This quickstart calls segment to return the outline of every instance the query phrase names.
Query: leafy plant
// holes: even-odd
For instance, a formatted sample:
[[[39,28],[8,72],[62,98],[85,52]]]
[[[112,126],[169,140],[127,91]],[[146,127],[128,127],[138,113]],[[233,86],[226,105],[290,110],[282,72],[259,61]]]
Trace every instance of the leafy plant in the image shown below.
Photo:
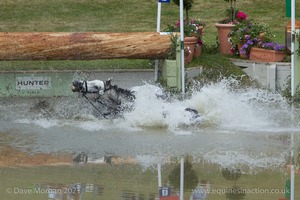
[[[233,22],[235,18],[236,14],[236,0],[225,0],[223,1],[230,2],[230,7],[227,11],[227,12],[229,16],[230,21]]]
[[[245,40],[245,36],[249,35],[250,37],[251,33],[251,32],[254,27],[252,22],[248,20],[246,20],[234,26],[229,34],[230,40],[235,44],[237,44]],[[255,36],[256,37],[259,35]]]
[[[188,11],[192,8],[193,0],[184,0],[183,3],[184,3],[183,8],[185,9],[186,17],[186,21],[189,21],[189,16]],[[180,0],[173,0],[173,1],[176,5],[180,6]]]
[[[291,76],[288,76],[287,81],[286,79],[286,83],[283,90],[282,91],[282,96],[283,96],[291,102],[297,103],[298,107],[299,106],[300,100],[300,85],[299,83],[296,87],[294,96],[292,96],[291,91],[292,91],[291,86]]]
[[[198,20],[192,20],[188,23],[187,24],[185,20],[184,23],[184,36],[187,37],[197,37],[197,43],[201,46],[204,44],[203,39],[202,41],[203,27],[206,25],[205,22]],[[180,21],[179,19],[176,23],[167,25],[167,28],[163,31],[170,32],[180,32]]]
[[[192,21],[191,19],[191,24],[193,24],[197,26],[198,27],[202,26],[203,27],[207,26],[206,25],[206,23],[205,22],[200,20],[201,19],[193,19]]]
[[[236,1],[238,0],[225,0],[223,1],[230,2],[230,7],[225,12],[227,17],[219,21],[219,23],[223,24],[227,24],[231,23],[234,24],[238,24],[238,23],[243,21],[247,19],[247,14],[243,12],[236,9]]]
[[[267,42],[271,42],[274,36],[270,30],[268,25],[256,23],[251,20],[244,20],[233,27],[231,32],[229,34],[230,40],[234,48],[234,49],[238,50],[237,45],[240,44],[242,45],[240,52],[240,53],[245,54],[249,56],[251,47],[253,46],[257,46],[260,44]]]
[[[178,43],[177,44],[178,39],[178,35],[176,34],[171,34],[170,38],[171,42],[170,50],[168,54],[167,55],[167,59],[175,60],[176,58],[177,49]]]

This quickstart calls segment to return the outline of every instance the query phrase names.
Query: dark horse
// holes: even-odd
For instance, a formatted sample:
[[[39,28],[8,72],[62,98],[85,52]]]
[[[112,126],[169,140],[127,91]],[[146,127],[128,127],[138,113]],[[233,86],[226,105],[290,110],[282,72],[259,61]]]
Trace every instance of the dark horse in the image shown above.
[[[124,111],[131,111],[134,106],[134,101],[136,97],[135,96],[133,91],[121,88],[116,85],[111,85],[111,80],[110,78],[106,81],[97,80],[89,81],[85,81],[77,80],[73,81],[72,86],[72,91],[81,93],[98,111],[100,114],[106,118],[107,115],[120,115]],[[189,112],[193,114],[193,118],[199,117],[198,113],[195,109],[191,108],[185,108],[185,111]],[[98,103],[97,107],[93,102]],[[161,112],[165,115],[164,111]]]

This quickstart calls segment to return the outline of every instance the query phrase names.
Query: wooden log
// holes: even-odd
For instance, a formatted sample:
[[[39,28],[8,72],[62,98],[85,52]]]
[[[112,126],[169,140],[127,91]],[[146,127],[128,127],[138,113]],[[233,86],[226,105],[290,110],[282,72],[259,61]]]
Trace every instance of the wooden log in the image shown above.
[[[0,60],[89,60],[100,59],[123,58],[133,58],[137,59],[154,58],[164,58],[169,51],[171,43],[170,36],[152,32],[111,33],[87,32],[73,32],[75,33],[62,32],[0,32]]]

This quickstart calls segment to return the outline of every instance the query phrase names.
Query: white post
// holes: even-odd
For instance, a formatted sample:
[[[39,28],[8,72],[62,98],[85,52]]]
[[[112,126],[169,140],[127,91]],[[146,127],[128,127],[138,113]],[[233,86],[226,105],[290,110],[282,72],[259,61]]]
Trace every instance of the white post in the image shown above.
[[[183,10],[183,0],[180,0],[180,37],[181,53],[181,75],[182,79],[181,77],[182,85],[182,94],[184,97],[185,93],[185,71],[184,66],[185,68],[184,63],[184,27]]]
[[[157,30],[156,28],[157,32],[160,32],[160,28],[161,18],[161,2],[158,2],[158,6],[157,17]]]
[[[161,188],[162,187],[162,183],[161,179],[162,181],[161,172],[161,165],[160,162],[157,166],[158,174],[158,187]]]
[[[184,158],[181,158],[180,173],[180,200],[184,200]]]
[[[295,43],[294,45],[295,39],[295,0],[291,0],[291,93],[292,97],[294,97],[295,91],[295,72]]]
[[[295,170],[294,155],[294,149],[295,145],[294,140],[294,133],[292,133],[291,138],[291,178],[290,176],[291,180],[290,193],[290,200],[294,200],[294,196],[295,182]]]
[[[294,97],[295,91],[295,47],[295,5],[295,0],[291,0],[291,93],[292,97]],[[292,133],[291,138],[291,179],[290,196],[290,200],[294,200],[295,180],[294,152],[294,133]],[[294,111],[293,107],[294,107],[292,104],[292,121],[294,127]]]
[[[158,6],[157,17],[157,32],[160,32],[160,28],[161,16],[161,2],[158,2]],[[155,62],[155,68],[154,81],[157,81],[158,79],[158,68],[159,60],[156,59]]]

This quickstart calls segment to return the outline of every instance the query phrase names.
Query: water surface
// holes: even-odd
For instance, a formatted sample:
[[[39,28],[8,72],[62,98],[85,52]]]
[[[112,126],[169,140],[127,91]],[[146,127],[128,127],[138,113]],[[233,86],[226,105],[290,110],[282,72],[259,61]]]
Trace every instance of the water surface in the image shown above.
[[[290,105],[278,94],[258,89],[236,89],[233,82],[229,80],[206,86],[187,95],[186,101],[175,98],[157,98],[158,86],[147,84],[136,88],[136,100],[132,111],[123,113],[122,117],[103,119],[86,100],[75,95],[71,97],[43,98],[1,98],[0,128],[1,148],[10,148],[24,153],[33,159],[40,159],[42,155],[52,155],[46,158],[43,166],[34,166],[28,157],[12,162],[17,168],[8,168],[3,164],[1,177],[6,181],[1,181],[1,188],[34,188],[35,194],[29,197],[39,199],[77,199],[153,199],[158,196],[157,164],[162,164],[163,173],[163,185],[170,187],[176,196],[177,187],[172,178],[172,172],[178,165],[178,160],[183,157],[191,164],[193,173],[197,178],[197,184],[192,184],[193,180],[189,177],[190,186],[186,186],[186,198],[193,196],[191,192],[204,187],[219,189],[219,194],[206,194],[206,199],[253,199],[259,195],[259,199],[275,199],[284,196],[280,189],[284,189],[287,176],[286,165],[289,161],[291,137],[292,133],[297,137],[299,133],[297,109],[292,109]],[[31,199],[17,189],[11,193],[5,191],[1,194],[7,199]],[[67,191],[77,187],[73,195],[52,194],[44,188],[63,188]],[[224,190],[232,187],[250,189],[239,196],[231,196]],[[227,169],[239,170],[240,176],[236,181],[230,179],[225,173]],[[277,193],[254,193],[251,189],[257,188],[278,189]],[[194,120],[189,112],[183,112],[187,106],[199,111],[200,117]],[[50,160],[57,158],[56,165],[65,164],[62,166],[49,166]],[[27,177],[28,181],[18,179],[17,177]],[[37,194],[38,189],[48,194]],[[88,162],[79,164],[79,161]]]

